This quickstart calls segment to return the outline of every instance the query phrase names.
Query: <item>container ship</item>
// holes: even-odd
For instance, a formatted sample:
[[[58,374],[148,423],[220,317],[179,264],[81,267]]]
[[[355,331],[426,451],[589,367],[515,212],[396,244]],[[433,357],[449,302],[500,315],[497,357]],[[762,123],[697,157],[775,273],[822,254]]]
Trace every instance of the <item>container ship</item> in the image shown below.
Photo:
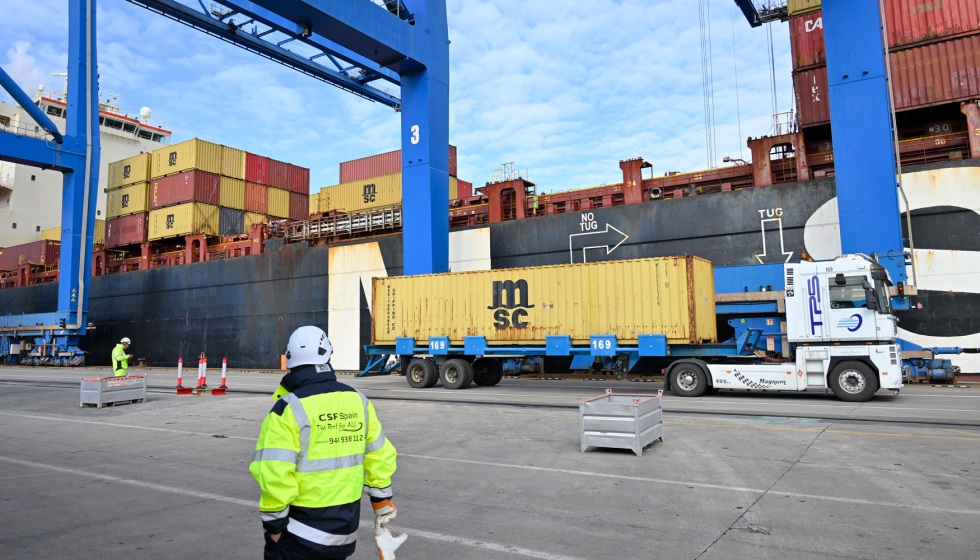
[[[95,328],[84,340],[88,364],[106,364],[112,347],[123,335],[132,339],[135,358],[149,366],[168,366],[201,352],[227,358],[232,367],[277,369],[289,335],[298,325],[313,324],[325,327],[335,348],[333,367],[346,372],[363,368],[371,330],[372,278],[402,275],[401,155],[395,151],[340,164],[340,184],[310,191],[308,169],[196,140],[159,147],[127,164],[146,178],[122,186],[119,179],[107,186],[107,211],[122,204],[122,189],[140,184],[126,200],[136,208],[122,216],[118,207],[106,221],[106,240],[95,249],[89,317]],[[615,184],[549,193],[506,165],[479,188],[456,177],[457,148],[450,147],[450,269],[464,271],[694,254],[714,262],[719,292],[764,292],[784,289],[760,279],[774,277],[762,272],[790,261],[832,259],[841,253],[836,201],[833,150],[819,0],[788,2],[797,110],[785,127],[748,140],[752,161],[687,173],[653,173],[653,163],[624,153]],[[980,347],[980,7],[972,0],[921,3],[908,0],[885,1],[903,180],[903,225],[918,290],[910,310],[900,312],[900,337],[924,346]],[[11,314],[47,311],[55,308],[57,271],[50,263],[54,240],[48,240],[45,263],[12,246],[0,253],[0,308]],[[749,304],[719,316],[719,335],[723,340],[730,319],[755,313]],[[980,361],[963,356],[952,359],[966,373],[980,373]],[[127,166],[120,161],[108,170],[109,182]]]

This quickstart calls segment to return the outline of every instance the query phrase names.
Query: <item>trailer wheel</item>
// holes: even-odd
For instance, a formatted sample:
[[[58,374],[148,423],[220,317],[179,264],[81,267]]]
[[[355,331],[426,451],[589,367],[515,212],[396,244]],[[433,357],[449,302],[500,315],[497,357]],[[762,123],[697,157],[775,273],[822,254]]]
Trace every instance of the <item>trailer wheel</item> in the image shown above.
[[[503,376],[503,367],[499,360],[492,358],[480,358],[475,361],[472,366],[474,370],[474,382],[479,386],[493,386],[500,382]]]
[[[707,379],[705,373],[697,365],[689,363],[681,363],[673,368],[671,375],[671,390],[679,396],[688,397],[698,397],[705,393],[708,388]]]
[[[446,361],[439,369],[439,376],[444,387],[448,389],[463,389],[468,387],[473,383],[474,377],[474,371],[473,366],[467,361],[462,359],[454,358]]]
[[[873,370],[863,362],[855,361],[840,362],[829,375],[828,383],[833,392],[840,400],[850,402],[866,402],[878,391],[878,380]]]
[[[439,377],[437,369],[435,365],[431,360],[423,359],[417,359],[411,361],[407,369],[406,378],[410,386],[414,388],[429,388],[435,385]]]

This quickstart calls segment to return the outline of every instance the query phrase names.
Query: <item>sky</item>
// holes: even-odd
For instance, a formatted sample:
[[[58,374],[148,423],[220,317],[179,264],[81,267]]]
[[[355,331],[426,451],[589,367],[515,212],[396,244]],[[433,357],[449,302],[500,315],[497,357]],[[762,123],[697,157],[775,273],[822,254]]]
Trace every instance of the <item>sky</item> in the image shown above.
[[[707,168],[698,2],[694,0],[590,0],[586,2],[528,2],[524,0],[447,0],[450,41],[450,142],[459,147],[459,177],[481,187],[503,163],[514,162],[542,193],[622,182],[618,161],[641,156],[653,164],[653,175]],[[367,101],[122,0],[98,1],[98,51],[101,97],[118,94],[121,107],[134,117],[144,105],[153,109],[151,123],[172,130],[174,142],[197,137],[311,168],[312,189],[337,183],[339,162],[399,148],[400,115],[387,107]],[[766,29],[751,29],[731,0],[709,0],[713,80],[717,166],[725,156],[750,160],[745,139],[770,134],[773,101]],[[64,89],[64,79],[50,74],[65,71],[67,60],[67,0],[0,0],[0,11],[8,23],[0,40],[0,65],[32,96],[42,83],[47,90]],[[776,22],[772,27],[778,111],[794,109],[788,25]],[[0,100],[10,103],[12,98],[0,89]]]

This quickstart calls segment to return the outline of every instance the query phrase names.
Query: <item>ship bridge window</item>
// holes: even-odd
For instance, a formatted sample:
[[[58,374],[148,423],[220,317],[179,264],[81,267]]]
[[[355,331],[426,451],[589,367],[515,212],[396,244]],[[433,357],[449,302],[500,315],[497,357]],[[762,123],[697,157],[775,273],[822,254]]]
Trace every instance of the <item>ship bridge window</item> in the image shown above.
[[[106,118],[104,122],[105,126],[119,130],[123,129],[123,123],[120,121],[114,119]]]
[[[8,116],[4,116],[0,115],[0,126],[5,127],[9,127],[11,122],[10,117]]]
[[[100,116],[99,121],[100,125],[104,125],[105,123],[105,117]]]
[[[143,130],[138,131],[138,136],[143,139],[152,140],[152,136],[153,136],[151,132]]]
[[[136,125],[131,123],[125,123],[123,128],[124,132],[132,133],[136,131]]]
[[[153,134],[152,140],[158,142],[163,142],[164,136],[161,134]]]
[[[64,111],[60,107],[54,106],[48,106],[46,112],[48,115],[52,115],[58,117],[62,116]]]

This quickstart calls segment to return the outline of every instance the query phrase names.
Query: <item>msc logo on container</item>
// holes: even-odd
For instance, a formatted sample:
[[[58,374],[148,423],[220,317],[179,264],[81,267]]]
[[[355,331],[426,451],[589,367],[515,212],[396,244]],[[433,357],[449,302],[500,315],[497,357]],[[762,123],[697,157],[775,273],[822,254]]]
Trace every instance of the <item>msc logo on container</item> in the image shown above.
[[[122,208],[127,208],[129,205],[129,201],[130,195],[128,194],[124,194],[121,198],[120,204]]]
[[[177,163],[177,151],[172,151],[174,152],[170,152],[168,158],[168,162],[169,166],[175,166]]]
[[[495,311],[493,315],[495,329],[505,329],[511,326],[520,329],[527,328],[528,322],[521,320],[527,317],[527,310],[535,306],[528,304],[528,284],[526,280],[520,279],[516,281],[510,280],[493,282],[493,304],[487,308]]]
[[[123,178],[127,179],[130,178],[131,174],[131,165],[125,165],[123,169]]]
[[[363,199],[365,203],[370,203],[376,201],[377,188],[375,184],[365,184],[363,187]]]
[[[175,225],[175,215],[173,214],[168,214],[166,217],[166,221],[165,225],[166,229],[173,229]]]

